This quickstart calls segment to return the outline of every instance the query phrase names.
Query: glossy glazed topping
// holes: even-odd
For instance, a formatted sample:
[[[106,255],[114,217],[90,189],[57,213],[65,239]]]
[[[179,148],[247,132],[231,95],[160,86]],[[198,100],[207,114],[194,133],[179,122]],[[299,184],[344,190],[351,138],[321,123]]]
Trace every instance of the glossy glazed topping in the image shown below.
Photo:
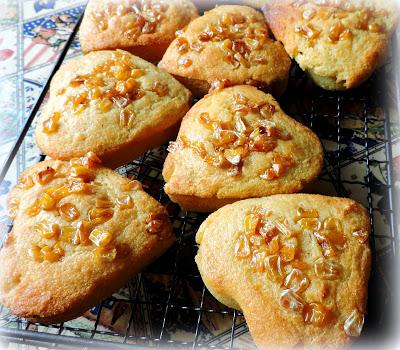
[[[369,236],[365,230],[355,230],[350,237],[346,238],[341,220],[334,217],[322,217],[317,209],[305,209],[299,206],[296,216],[291,219],[275,218],[272,212],[261,209],[255,209],[246,215],[243,224],[243,232],[239,233],[234,249],[235,256],[239,259],[248,261],[253,271],[265,274],[272,281],[280,286],[279,302],[283,309],[301,315],[305,324],[310,324],[318,326],[327,326],[337,319],[338,315],[335,309],[324,304],[319,300],[313,300],[305,294],[311,284],[311,278],[318,279],[324,284],[342,279],[344,274],[343,268],[340,263],[340,254],[346,247],[347,239],[355,239],[361,244],[365,243],[364,239],[360,241],[359,236]],[[363,324],[363,316],[358,310],[354,310],[344,322],[344,331],[350,336],[356,336],[360,334]],[[311,235],[320,247],[320,256],[311,263],[306,259],[308,252],[302,250],[302,238]]]
[[[114,2],[110,2],[106,5],[104,10],[95,12],[92,15],[92,19],[95,23],[99,31],[104,31],[108,29],[111,21],[119,19],[119,21],[123,19],[126,24],[123,35],[131,39],[134,39],[143,34],[151,34],[157,32],[159,29],[161,21],[165,18],[165,14],[168,8],[168,2],[161,0],[130,0],[129,5],[125,4],[118,4]]]
[[[310,45],[314,45],[315,41],[325,33],[329,42],[334,44],[340,41],[347,40],[351,40],[357,31],[368,31],[372,33],[382,33],[386,32],[386,28],[377,22],[378,17],[384,18],[389,14],[384,10],[375,10],[367,8],[357,8],[353,6],[348,2],[328,1],[313,1],[300,1],[293,2],[293,5],[302,9],[302,20],[294,25],[294,32],[307,39]],[[329,19],[335,20],[334,24],[326,28],[320,25],[320,21]]]
[[[275,106],[266,102],[258,104],[250,100],[242,94],[236,94],[233,98],[229,113],[233,118],[228,122],[224,122],[214,119],[208,112],[201,113],[198,117],[200,124],[206,129],[208,134],[207,139],[203,141],[194,141],[184,135],[180,136],[176,143],[172,143],[168,149],[171,153],[180,148],[190,148],[210,165],[222,168],[227,170],[229,175],[235,176],[239,173],[247,156],[253,152],[259,152],[268,153],[274,151],[278,144],[279,140],[286,141],[291,139],[291,135],[283,132],[278,127],[271,119],[275,112]],[[278,154],[273,155],[272,165],[259,177],[270,180],[277,178],[283,175],[288,169],[294,165],[294,161],[289,157],[284,157]],[[250,119],[250,115],[254,117],[256,114],[257,120]]]
[[[146,94],[154,94],[159,98],[165,97],[169,92],[169,86],[156,80],[148,92],[141,88],[141,84],[138,79],[146,74],[146,71],[137,67],[133,62],[130,54],[118,50],[112,53],[112,57],[105,62],[94,67],[90,74],[78,75],[69,82],[69,87],[74,89],[67,94],[64,109],[70,109],[73,114],[78,115],[90,106],[95,105],[98,113],[106,113],[113,109],[117,111],[118,115],[116,121],[121,127],[131,128],[135,123],[135,112],[131,102],[141,99]],[[42,124],[43,132],[47,134],[57,133],[62,116],[62,112],[56,111],[47,119]],[[66,89],[62,89],[56,93],[61,96],[66,93]]]
[[[38,236],[38,242],[29,249],[28,254],[37,262],[49,261],[53,262],[61,260],[65,256],[68,246],[87,246],[92,247],[94,260],[99,263],[112,261],[119,256],[125,256],[129,251],[128,247],[116,243],[115,239],[119,232],[112,232],[104,229],[101,225],[112,219],[117,212],[133,209],[135,205],[130,193],[123,193],[141,189],[141,184],[137,181],[124,182],[120,190],[121,193],[112,198],[107,195],[96,180],[96,169],[101,161],[92,153],[88,153],[85,157],[74,159],[67,163],[61,163],[57,169],[49,167],[32,175],[25,176],[17,186],[24,191],[36,186],[41,186],[37,201],[24,212],[29,216],[34,218],[42,211],[54,213],[54,218],[41,221],[31,227],[32,233]],[[165,226],[168,221],[168,215],[154,214],[150,221],[145,222],[152,227],[149,233],[159,235],[161,240],[165,234]],[[94,199],[93,206],[82,212],[77,208],[76,195],[83,196],[89,196]],[[18,212],[18,203],[11,203],[11,213],[15,216]]]
[[[216,24],[208,24],[203,30],[194,40],[189,40],[182,30],[177,31],[176,45],[181,56],[178,62],[182,67],[189,67],[188,59],[185,55],[189,52],[202,52],[205,46],[209,43],[216,45],[224,52],[224,60],[235,69],[241,67],[248,68],[253,64],[264,64],[268,61],[265,55],[254,53],[261,50],[265,44],[269,39],[268,30],[266,23],[252,15],[247,16],[237,13],[225,13],[221,15]]]

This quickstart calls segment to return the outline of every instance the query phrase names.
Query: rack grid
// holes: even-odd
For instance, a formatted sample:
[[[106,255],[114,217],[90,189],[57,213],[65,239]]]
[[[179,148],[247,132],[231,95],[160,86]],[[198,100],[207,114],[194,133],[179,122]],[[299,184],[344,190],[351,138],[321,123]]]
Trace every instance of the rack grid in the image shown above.
[[[197,248],[194,240],[195,232],[207,215],[182,211],[168,199],[163,190],[162,167],[167,151],[164,145],[117,169],[120,174],[142,181],[147,192],[166,206],[174,226],[177,242],[165,255],[129,282],[128,286],[85,314],[85,320],[78,328],[75,321],[49,325],[37,324],[12,316],[4,307],[0,306],[0,339],[51,348],[75,347],[82,348],[142,348],[155,347],[210,348],[227,349],[244,346],[240,339],[249,332],[240,312],[228,308],[216,301],[204,286],[194,261]],[[350,92],[327,92],[314,87],[306,76],[297,66],[293,67],[287,92],[279,100],[283,108],[290,115],[311,128],[321,137],[325,150],[325,165],[318,181],[309,188],[308,192],[350,197],[359,201],[368,208],[372,227],[370,243],[373,251],[373,261],[369,292],[368,313],[360,343],[378,334],[383,336],[390,331],[393,279],[393,273],[399,245],[396,218],[392,157],[392,145],[400,136],[391,130],[396,120],[391,121],[387,98],[388,81],[394,82],[394,96],[390,96],[395,103],[394,115],[398,116],[399,90],[397,75],[392,74],[396,60],[391,60],[361,87]],[[38,114],[48,91],[51,78],[63,62],[78,32],[81,17],[71,34],[42,92],[10,154],[0,175],[1,182],[21,150],[26,136]],[[111,314],[121,316],[113,323],[104,321]],[[211,329],[210,324],[219,324],[219,333]],[[396,39],[393,51],[397,52]],[[113,327],[103,327],[107,323]],[[43,154],[38,161],[45,159]]]

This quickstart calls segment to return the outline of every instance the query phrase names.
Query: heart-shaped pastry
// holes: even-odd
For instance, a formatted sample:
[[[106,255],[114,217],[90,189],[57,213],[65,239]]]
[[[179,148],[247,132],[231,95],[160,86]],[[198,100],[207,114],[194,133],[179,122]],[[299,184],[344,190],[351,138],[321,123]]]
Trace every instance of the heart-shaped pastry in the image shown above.
[[[195,105],[184,118],[176,141],[170,145],[168,155],[163,168],[163,175],[166,182],[165,191],[173,201],[178,203],[187,210],[200,211],[212,211],[226,204],[242,199],[254,197],[261,197],[274,194],[299,192],[310,182],[316,178],[321,170],[323,159],[323,150],[318,137],[309,129],[285,114],[273,97],[251,86],[242,85],[228,88],[209,94]]]
[[[50,96],[38,121],[35,135],[38,146],[47,155],[55,159],[67,160],[83,156],[90,151],[95,152],[105,166],[116,167],[131,161],[146,151],[175,138],[182,118],[189,109],[191,101],[191,93],[170,75],[148,62],[125,51],[96,51],[69,61],[61,67],[52,80],[50,90]]]
[[[349,1],[326,0],[322,1],[304,0],[266,0],[263,9],[268,23],[276,39],[282,42],[289,55],[294,58],[301,68],[309,74],[316,84],[327,90],[343,90],[356,87],[366,80],[381,63],[387,51],[391,36],[396,26],[399,12],[393,1],[382,1],[378,0],[366,1],[361,0]]]
[[[203,96],[212,88],[224,86],[247,84],[260,87],[278,95],[282,93],[286,87],[291,61],[281,44],[270,37],[268,27],[261,13],[247,6],[223,5],[209,11],[189,24],[187,28],[177,33],[177,38],[173,41],[158,66],[172,74],[185,85],[197,96]]]
[[[262,349],[284,349],[301,347],[319,349],[323,346],[329,349],[340,348],[349,342],[350,338],[359,335],[363,325],[370,269],[371,253],[368,243],[369,231],[369,217],[365,208],[350,199],[301,194],[271,196],[266,198],[244,200],[224,207],[209,216],[200,227],[195,240],[199,245],[196,261],[203,280],[211,293],[221,302],[243,312],[251,333],[258,347]]]
[[[84,53],[97,50],[123,49],[151,62],[159,62],[169,45],[174,40],[176,31],[183,28],[192,20],[198,16],[197,9],[190,0],[113,0],[90,0],[87,4],[84,17],[81,25],[79,39]]]
[[[175,240],[166,210],[155,200],[145,193],[138,181],[130,181],[109,169],[98,166],[98,157],[89,155],[69,162],[51,160],[39,163],[23,172],[18,185],[9,193],[8,204],[10,213],[14,218],[13,228],[0,252],[0,302],[9,308],[15,315],[39,322],[58,323],[77,317],[126,284],[130,278],[167,250]]]

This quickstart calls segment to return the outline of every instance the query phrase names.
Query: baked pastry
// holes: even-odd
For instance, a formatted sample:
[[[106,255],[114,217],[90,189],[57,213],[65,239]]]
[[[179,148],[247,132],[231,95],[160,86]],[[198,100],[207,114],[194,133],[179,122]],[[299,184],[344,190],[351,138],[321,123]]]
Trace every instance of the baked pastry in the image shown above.
[[[231,307],[242,311],[255,342],[260,349],[320,348],[342,348],[352,337],[360,334],[364,320],[371,256],[368,240],[369,234],[369,218],[366,209],[350,199],[301,194],[291,194],[244,200],[224,207],[209,216],[200,227],[195,240],[200,246],[195,259],[204,282],[211,293],[221,302]]]
[[[217,7],[191,22],[185,30],[177,32],[177,38],[173,41],[158,66],[172,74],[185,85],[197,96],[203,96],[212,88],[223,86],[248,84],[257,86],[272,92],[276,95],[280,95],[286,88],[291,61],[281,43],[273,40],[269,35],[269,30],[261,13],[249,7],[224,5]]]
[[[99,50],[122,49],[130,52],[151,62],[159,62],[169,45],[174,39],[176,31],[184,27],[198,15],[197,9],[190,0],[119,0],[115,1],[105,0],[89,0],[80,29],[80,41],[83,52]]]
[[[36,142],[44,153],[56,159],[66,160],[84,155],[90,151],[94,151],[106,166],[116,167],[132,160],[146,151],[175,137],[182,118],[188,110],[191,100],[191,93],[167,73],[145,61],[124,51],[98,51],[70,61],[61,67],[52,80],[49,99],[39,119],[36,130]]]
[[[175,240],[166,210],[156,201],[143,191],[138,181],[132,181],[98,165],[99,159],[91,153],[84,157],[67,162],[56,160],[45,161],[35,165],[24,172],[19,183],[9,194],[8,203],[10,213],[14,218],[14,225],[0,254],[0,302],[9,308],[15,315],[39,322],[56,323],[77,317],[123,286],[134,275],[167,250]]]
[[[242,85],[228,88],[209,94],[192,108],[184,118],[178,136],[177,142],[171,144],[169,148],[170,152],[166,159],[163,170],[163,175],[166,182],[165,191],[172,200],[188,210],[199,211],[211,211],[238,200],[253,197],[261,197],[274,194],[298,192],[319,175],[323,161],[323,149],[317,136],[309,129],[286,115],[272,96],[258,90],[254,87]]]
[[[275,37],[283,43],[288,54],[295,59],[301,68],[308,73],[317,85],[328,90],[343,90],[356,87],[369,78],[375,69],[382,63],[390,41],[390,37],[396,26],[398,15],[398,10],[393,1],[365,0],[342,1],[330,0],[321,1],[305,0],[268,0],[263,8],[268,23]]]

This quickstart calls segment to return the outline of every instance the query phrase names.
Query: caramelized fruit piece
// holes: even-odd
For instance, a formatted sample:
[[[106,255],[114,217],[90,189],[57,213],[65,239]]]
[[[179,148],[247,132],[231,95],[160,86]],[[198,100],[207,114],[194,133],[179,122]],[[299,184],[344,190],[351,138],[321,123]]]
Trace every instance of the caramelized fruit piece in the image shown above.
[[[19,187],[25,190],[32,188],[34,186],[34,182],[32,178],[32,176],[28,175],[22,178],[19,183]]]
[[[363,327],[364,321],[364,315],[361,313],[356,309],[354,309],[348,318],[345,320],[344,325],[344,330],[347,335],[352,337],[356,337],[360,335]]]
[[[60,227],[58,224],[52,223],[48,224],[42,223],[40,223],[34,226],[34,230],[40,234],[43,238],[48,239],[57,239],[60,233]]]
[[[298,269],[293,269],[286,277],[284,281],[284,286],[289,289],[296,293],[301,293],[305,291],[308,287],[310,285],[310,281],[306,274],[302,271]]]
[[[241,258],[245,258],[249,256],[251,252],[250,247],[249,241],[246,235],[242,234],[243,235],[240,235],[235,245],[234,250],[236,257]]]
[[[54,209],[56,205],[56,202],[54,198],[48,194],[47,193],[43,193],[40,198],[38,204],[40,207],[41,208],[48,211]]]
[[[366,243],[368,239],[368,231],[364,229],[359,229],[361,230],[357,230],[352,233],[352,236],[356,238],[361,244]]]
[[[124,195],[117,198],[116,201],[117,206],[121,209],[128,209],[133,207],[133,203],[132,198],[128,195]]]
[[[266,252],[262,251],[255,251],[254,253],[253,251],[253,255],[251,263],[254,269],[259,272],[264,272],[265,270],[265,266],[264,264],[266,256]]]
[[[264,262],[267,273],[272,280],[277,282],[281,282],[283,278],[283,275],[281,263],[281,259],[279,255],[270,255],[265,258]]]
[[[284,289],[280,294],[280,302],[281,306],[285,308],[295,312],[299,312],[299,313],[303,311],[305,303],[303,299],[297,294],[291,290],[289,289]]]
[[[65,253],[62,247],[61,247],[56,243],[53,247],[47,246],[43,246],[40,251],[41,254],[44,260],[46,260],[50,262],[56,262],[60,260],[64,255]]]
[[[92,231],[89,236],[89,240],[99,247],[104,247],[108,245],[113,240],[113,236],[111,233],[97,229],[96,229]]]
[[[46,168],[46,169],[37,173],[36,177],[37,181],[40,185],[44,185],[50,182],[55,178],[56,172],[53,168],[49,167]]]
[[[122,190],[125,192],[129,192],[134,190],[138,190],[142,189],[142,186],[140,182],[136,180],[132,180],[128,182],[127,182],[122,185]]]
[[[73,204],[69,203],[65,203],[65,204],[60,205],[58,209],[60,214],[64,219],[69,221],[73,221],[79,218],[80,214],[77,208]]]
[[[37,262],[41,262],[43,261],[43,257],[41,253],[41,249],[39,246],[35,245],[32,246],[32,247],[28,249],[28,254],[33,260]]]
[[[93,209],[89,211],[89,222],[93,225],[99,225],[108,221],[109,220],[113,217],[114,213],[113,209],[107,208],[93,208]]]
[[[317,259],[314,264],[314,271],[317,277],[326,280],[335,280],[340,278],[342,271],[342,267],[339,263],[334,260],[330,259],[326,259],[321,257],[322,258]]]
[[[43,123],[43,131],[48,134],[54,133],[58,131],[59,125],[59,120],[61,116],[61,113],[59,112],[55,112],[50,118],[46,119]]]
[[[260,222],[260,218],[258,214],[253,213],[249,213],[245,218],[245,231],[246,235],[253,235],[257,233],[258,233],[258,226]]]
[[[75,165],[71,167],[70,173],[71,177],[79,178],[83,180],[85,182],[89,182],[95,179],[95,174],[85,166],[83,166]]]
[[[313,324],[321,327],[325,326],[331,322],[332,318],[332,314],[330,310],[320,303],[312,303],[305,305],[305,306],[303,310],[303,319],[306,324]]]

